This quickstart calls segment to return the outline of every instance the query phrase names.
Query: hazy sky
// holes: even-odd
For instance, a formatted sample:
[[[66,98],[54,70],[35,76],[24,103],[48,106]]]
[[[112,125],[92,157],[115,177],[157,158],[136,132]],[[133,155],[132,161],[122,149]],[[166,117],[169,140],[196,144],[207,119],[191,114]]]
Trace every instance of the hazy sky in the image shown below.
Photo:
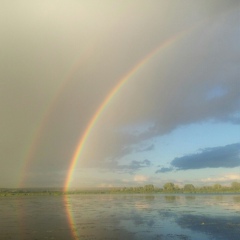
[[[240,181],[240,16],[240,2],[232,0],[138,0],[134,1],[48,0],[44,1],[18,0],[16,1],[1,1],[0,16],[0,151],[0,187],[60,187],[64,185],[73,155],[84,132],[101,104],[123,77],[151,52],[159,48],[149,59],[130,76],[101,113],[87,138],[75,168],[70,187],[143,185],[149,183],[160,186],[169,181],[182,185],[189,182],[196,184],[228,183],[234,181]]]

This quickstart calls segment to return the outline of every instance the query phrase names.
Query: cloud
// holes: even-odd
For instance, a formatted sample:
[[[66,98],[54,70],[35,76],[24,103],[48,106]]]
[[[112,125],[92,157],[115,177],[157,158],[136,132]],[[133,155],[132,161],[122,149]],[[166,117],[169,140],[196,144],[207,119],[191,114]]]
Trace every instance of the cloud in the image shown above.
[[[154,144],[152,144],[143,148],[140,148],[135,151],[139,152],[144,152],[153,150],[155,148]]]
[[[172,167],[168,168],[166,167],[162,167],[162,168],[156,171],[156,173],[165,173],[173,171],[173,168]]]
[[[191,124],[197,124],[209,121],[233,124],[238,124],[240,118],[236,117],[240,109],[239,78],[240,73],[238,56],[239,52],[238,42],[233,39],[239,39],[236,23],[236,12],[232,12],[232,15],[226,15],[226,19],[220,18],[215,18],[216,22],[193,34],[191,39],[186,40],[178,51],[179,56],[175,59],[168,59],[169,56],[162,53],[157,57],[155,62],[128,81],[125,88],[121,89],[113,102],[109,105],[109,109],[98,123],[98,127],[94,131],[94,136],[95,140],[100,142],[103,136],[106,141],[101,143],[101,150],[99,146],[98,157],[103,161],[107,157],[118,160],[126,156],[139,150],[139,146],[144,142],[151,142],[153,139],[170,133],[179,127]],[[122,132],[122,128],[128,129],[128,131]],[[223,41],[218,41],[218,39],[226,39]],[[89,149],[94,148],[90,144]],[[112,142],[110,147],[108,142]]]
[[[185,157],[175,158],[171,163],[171,165],[179,170],[195,169],[208,168],[219,168],[217,167],[233,168],[239,166],[240,166],[240,143],[236,143],[236,144],[227,145],[222,147],[218,147],[202,149],[200,153],[184,156]]]
[[[111,188],[115,186],[112,184],[105,183],[101,183],[97,185],[97,187],[102,188]]]
[[[134,160],[132,161],[128,164],[124,165],[120,165],[120,164],[116,166],[114,166],[114,170],[118,170],[126,172],[128,172],[132,173],[140,169],[149,167],[151,164],[152,163],[148,160],[146,159],[142,161],[138,161]]]
[[[215,147],[211,148],[201,149],[199,153],[188,155],[181,157],[176,158],[170,162],[171,166],[170,168],[166,168],[164,167],[156,171],[156,173],[162,173],[171,171],[176,170],[202,169],[205,168],[221,168],[219,167],[228,168],[232,168],[240,166],[240,143],[237,143],[233,144],[219,147]]]
[[[144,175],[135,175],[133,179],[133,181],[138,183],[147,182],[148,181],[148,177]]]
[[[239,181],[240,179],[240,174],[228,174],[218,177],[211,177],[202,179],[199,181],[206,183],[222,182],[226,182]]]

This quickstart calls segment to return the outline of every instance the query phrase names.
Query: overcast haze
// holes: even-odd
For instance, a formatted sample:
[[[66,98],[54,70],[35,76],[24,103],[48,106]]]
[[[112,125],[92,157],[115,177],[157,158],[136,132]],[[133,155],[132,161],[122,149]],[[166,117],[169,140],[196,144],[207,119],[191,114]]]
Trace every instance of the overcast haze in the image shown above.
[[[100,105],[124,75],[152,51],[168,40],[175,38],[167,47],[163,47],[130,77],[109,103],[92,129],[79,158],[72,179],[71,187],[120,186],[142,185],[150,183],[160,186],[169,181],[181,184],[190,182],[196,184],[216,183],[227,184],[232,181],[240,181],[240,36],[240,1],[216,0],[205,0],[113,1],[75,1],[71,0],[23,1],[1,1],[0,16],[0,112],[1,116],[0,133],[0,187],[63,187],[72,157],[83,133]]]

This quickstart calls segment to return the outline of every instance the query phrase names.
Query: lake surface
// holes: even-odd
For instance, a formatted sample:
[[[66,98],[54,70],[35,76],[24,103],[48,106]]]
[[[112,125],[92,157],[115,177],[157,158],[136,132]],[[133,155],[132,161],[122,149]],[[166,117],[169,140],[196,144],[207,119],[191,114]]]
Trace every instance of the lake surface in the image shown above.
[[[86,195],[48,196],[0,197],[0,239],[22,239],[26,240],[49,239],[76,239],[91,240],[95,239],[100,240],[129,239],[182,240],[211,240],[215,239],[220,240],[234,240],[240,239],[240,195],[165,195],[159,194],[147,195],[109,195],[105,194],[101,195],[93,195]]]

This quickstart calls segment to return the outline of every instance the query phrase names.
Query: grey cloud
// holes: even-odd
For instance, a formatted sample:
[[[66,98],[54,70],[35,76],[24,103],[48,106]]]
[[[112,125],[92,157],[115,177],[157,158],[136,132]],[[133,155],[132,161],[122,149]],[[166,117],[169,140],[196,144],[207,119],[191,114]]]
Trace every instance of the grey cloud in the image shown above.
[[[100,136],[104,136],[105,139],[109,138],[114,143],[111,147],[107,144],[102,146],[98,156],[104,161],[106,151],[108,151],[108,157],[120,159],[126,155],[133,152],[136,146],[160,136],[167,134],[180,127],[185,125],[204,122],[208,121],[238,124],[239,120],[236,116],[240,109],[239,78],[240,73],[238,56],[239,54],[239,36],[236,17],[238,12],[234,11],[232,13],[223,17],[216,17],[215,22],[204,26],[207,28],[195,32],[190,40],[188,38],[178,51],[178,57],[174,59],[169,59],[168,55],[160,54],[153,66],[149,66],[150,70],[146,71],[142,70],[134,79],[130,79],[126,87],[121,90],[115,100],[109,107],[109,111],[105,112],[102,121],[98,126],[103,126],[101,130],[96,130],[96,140]],[[116,129],[125,126],[130,128],[135,124],[139,126],[139,134],[136,134],[136,129],[123,133],[116,132]],[[120,149],[127,149],[131,150],[127,154]],[[217,89],[221,89],[222,93],[215,93]],[[104,126],[108,127],[107,132]]]
[[[162,168],[157,170],[155,173],[165,173],[173,171],[173,170],[172,166],[171,168],[163,167]]]
[[[166,168],[164,167],[156,171],[156,173],[162,173],[175,170],[188,170],[193,169],[214,168],[218,168],[222,167],[227,168],[232,168],[240,166],[240,143],[237,143],[233,144],[224,146],[211,148],[201,149],[199,153],[188,155],[181,157],[175,158],[175,159],[171,161],[171,166],[170,168]]]
[[[151,164],[152,163],[148,160],[146,159],[142,161],[138,161],[134,160],[130,162],[131,163],[125,165],[121,164],[119,164],[113,168],[115,169],[115,170],[127,172],[131,173],[135,172],[140,169],[149,167]]]
[[[179,170],[195,169],[206,168],[216,168],[220,167],[233,168],[239,166],[240,166],[240,143],[236,143],[236,144],[227,145],[222,147],[218,147],[202,149],[200,153],[196,154],[194,154],[174,159],[171,163],[171,165]]]
[[[154,144],[152,144],[143,148],[139,148],[135,151],[140,152],[144,152],[153,150],[155,148]]]

